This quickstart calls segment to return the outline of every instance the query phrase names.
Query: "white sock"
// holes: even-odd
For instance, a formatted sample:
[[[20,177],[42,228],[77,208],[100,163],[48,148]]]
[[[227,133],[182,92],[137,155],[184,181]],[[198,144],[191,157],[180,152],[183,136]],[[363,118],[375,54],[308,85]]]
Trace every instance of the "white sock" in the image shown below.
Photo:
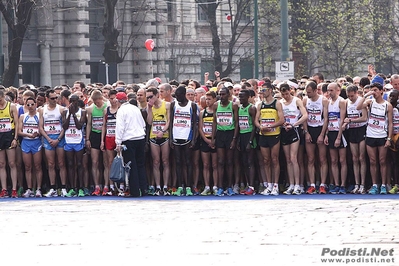
[[[310,185],[313,187],[315,187],[315,184],[313,183]]]
[[[208,186],[204,186],[206,187],[204,188],[209,190],[211,188]]]

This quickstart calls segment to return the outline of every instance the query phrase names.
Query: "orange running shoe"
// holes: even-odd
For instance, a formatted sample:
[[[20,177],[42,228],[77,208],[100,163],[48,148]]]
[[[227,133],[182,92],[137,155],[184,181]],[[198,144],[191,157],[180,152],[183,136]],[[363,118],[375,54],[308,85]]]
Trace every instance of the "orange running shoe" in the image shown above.
[[[92,196],[101,196],[101,191],[99,187],[96,187],[94,193],[93,191]]]
[[[316,190],[315,187],[311,186],[307,189],[306,194],[316,194]]]
[[[319,190],[319,194],[327,194],[325,187],[326,186],[320,186]]]
[[[110,196],[113,194],[109,191],[108,187],[104,187],[102,194],[102,196]]]

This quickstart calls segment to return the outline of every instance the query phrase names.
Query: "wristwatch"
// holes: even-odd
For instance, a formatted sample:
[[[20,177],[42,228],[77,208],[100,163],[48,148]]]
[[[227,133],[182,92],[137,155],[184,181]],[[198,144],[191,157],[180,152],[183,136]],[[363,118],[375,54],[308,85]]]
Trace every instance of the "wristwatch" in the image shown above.
[[[386,139],[389,141],[393,140],[389,137]]]

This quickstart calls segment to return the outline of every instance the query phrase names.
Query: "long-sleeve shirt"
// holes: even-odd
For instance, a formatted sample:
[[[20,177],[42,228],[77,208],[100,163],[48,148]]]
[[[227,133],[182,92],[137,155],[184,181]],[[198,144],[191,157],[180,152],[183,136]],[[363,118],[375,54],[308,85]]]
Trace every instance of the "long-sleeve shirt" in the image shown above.
[[[137,140],[144,139],[146,135],[145,129],[146,125],[139,108],[135,106],[128,103],[124,103],[119,109],[116,118],[116,139],[115,141],[118,146],[124,141],[131,140]]]

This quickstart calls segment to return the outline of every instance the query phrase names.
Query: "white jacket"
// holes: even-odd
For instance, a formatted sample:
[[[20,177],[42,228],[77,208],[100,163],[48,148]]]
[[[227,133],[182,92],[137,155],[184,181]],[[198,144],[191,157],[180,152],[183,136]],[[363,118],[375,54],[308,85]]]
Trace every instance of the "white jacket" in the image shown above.
[[[129,140],[140,140],[145,138],[146,133],[145,131],[146,125],[139,108],[129,103],[124,103],[118,110],[116,117],[116,139],[115,141],[118,146],[124,141]]]

